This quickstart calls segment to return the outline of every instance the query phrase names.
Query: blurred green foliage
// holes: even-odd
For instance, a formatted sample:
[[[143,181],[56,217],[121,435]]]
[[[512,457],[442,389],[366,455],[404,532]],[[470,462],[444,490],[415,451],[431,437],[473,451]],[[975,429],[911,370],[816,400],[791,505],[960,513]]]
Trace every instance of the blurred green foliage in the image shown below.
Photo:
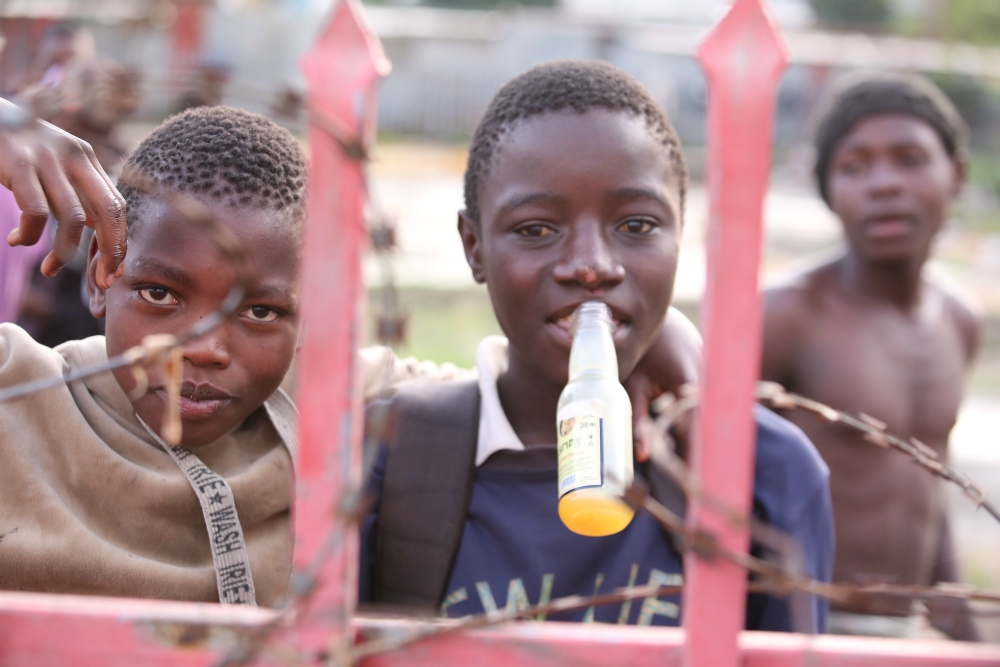
[[[870,29],[877,30],[888,28],[892,15],[892,0],[810,0],[810,4],[819,22],[827,27],[840,28]]]
[[[1000,3],[993,0],[948,0],[942,3],[943,17],[942,34],[948,40],[972,42],[983,45],[1000,45]]]
[[[403,288],[400,295],[400,301],[407,313],[406,342],[396,352],[401,356],[410,356],[439,363],[450,362],[465,368],[473,368],[475,361],[475,350],[480,340],[488,335],[501,333],[493,312],[486,288],[472,288],[457,290],[439,290],[423,288]],[[369,302],[369,311],[378,303],[377,295],[372,293]],[[369,327],[369,336],[375,329],[373,325]],[[370,337],[369,344],[377,344]]]

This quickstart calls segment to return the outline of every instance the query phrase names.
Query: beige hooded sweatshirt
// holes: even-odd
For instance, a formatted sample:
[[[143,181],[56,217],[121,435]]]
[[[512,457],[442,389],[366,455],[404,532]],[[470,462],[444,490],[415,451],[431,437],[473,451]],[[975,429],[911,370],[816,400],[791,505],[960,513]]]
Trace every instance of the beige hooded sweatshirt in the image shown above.
[[[180,468],[139,422],[125,393],[110,372],[0,404],[0,589],[204,601],[218,601],[217,582],[205,521],[198,499]],[[230,485],[249,554],[258,605],[276,606],[286,593],[292,558],[292,542],[289,522],[294,446],[294,405],[280,390],[237,430],[196,451],[197,456]],[[107,360],[104,337],[69,342],[52,350],[33,341],[23,330],[11,324],[0,324],[0,386],[5,387]]]

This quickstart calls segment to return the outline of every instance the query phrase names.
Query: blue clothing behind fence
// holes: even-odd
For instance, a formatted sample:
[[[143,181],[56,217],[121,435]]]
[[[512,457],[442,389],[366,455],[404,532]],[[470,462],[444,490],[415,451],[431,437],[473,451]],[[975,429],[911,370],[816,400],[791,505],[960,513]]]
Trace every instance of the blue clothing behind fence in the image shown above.
[[[648,514],[639,512],[625,531],[600,539],[576,535],[564,527],[557,514],[555,448],[550,453],[501,451],[477,469],[467,521],[443,606],[449,616],[458,617],[495,609],[524,607],[568,595],[592,595],[627,586],[648,584],[677,585],[681,584],[681,561],[666,534]],[[802,549],[806,575],[829,582],[833,563],[833,522],[827,482],[828,471],[812,444],[798,428],[768,410],[758,407],[754,515],[794,537]],[[549,618],[556,620],[594,621],[610,623],[678,625],[682,606],[679,597],[663,597],[595,608]],[[747,628],[777,631],[824,630],[828,604],[818,599],[808,600],[812,611],[811,627],[794,627],[789,600],[762,595],[748,597]],[[377,507],[362,528],[361,600],[367,600],[371,572]],[[380,489],[386,460],[383,452],[374,469],[373,488]]]

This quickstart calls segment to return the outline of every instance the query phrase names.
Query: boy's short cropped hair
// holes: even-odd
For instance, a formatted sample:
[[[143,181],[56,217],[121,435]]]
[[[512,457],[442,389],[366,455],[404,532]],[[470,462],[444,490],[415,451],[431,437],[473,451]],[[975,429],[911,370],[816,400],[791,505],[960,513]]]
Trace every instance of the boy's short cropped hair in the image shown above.
[[[263,116],[227,106],[193,108],[169,118],[144,140],[128,160],[118,187],[127,203],[127,223],[130,228],[138,215],[144,200],[151,194],[150,188],[164,188],[227,204],[233,207],[254,207],[289,213],[289,220],[298,227],[303,217],[305,174],[305,159],[300,144],[290,132]]]
[[[661,108],[642,85],[627,73],[604,62],[592,60],[559,60],[535,66],[507,83],[496,94],[477,127],[469,152],[464,188],[466,213],[475,222],[479,221],[479,187],[489,170],[496,149],[502,138],[518,123],[543,113],[573,110],[581,114],[592,109],[619,111],[642,117],[651,133],[668,152],[679,182],[682,209],[686,191],[687,169],[676,132]]]
[[[968,128],[954,105],[940,89],[925,77],[910,73],[883,72],[850,75],[839,81],[818,109],[814,142],[816,157],[814,172],[820,192],[824,200],[828,201],[828,181],[830,162],[841,140],[860,122],[871,116],[893,114],[910,116],[925,122],[937,132],[949,156],[954,159],[965,159]]]

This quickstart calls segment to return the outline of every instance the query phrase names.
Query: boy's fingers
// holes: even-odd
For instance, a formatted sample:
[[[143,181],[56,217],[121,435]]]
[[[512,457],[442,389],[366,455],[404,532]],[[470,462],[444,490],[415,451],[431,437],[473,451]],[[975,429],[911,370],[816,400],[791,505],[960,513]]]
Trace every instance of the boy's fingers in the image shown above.
[[[11,232],[8,236],[7,241],[9,245],[14,246],[20,245],[29,246],[37,243],[42,234],[50,212],[44,191],[34,170],[30,167],[26,167],[11,178],[10,188],[18,206],[22,211],[19,222],[19,227]]]
[[[635,461],[644,462],[650,458],[650,448],[648,440],[648,434],[644,431],[649,421],[650,392],[651,388],[649,382],[642,378],[633,376],[626,381],[625,385],[632,407],[633,444]]]
[[[126,204],[124,200],[98,163],[89,144],[83,143],[84,155],[75,162],[72,177],[83,204],[86,208],[90,224],[94,227],[100,252],[98,263],[98,283],[103,288],[109,287],[117,276],[127,250]]]
[[[640,431],[638,437],[634,438],[634,458],[636,462],[643,463],[649,460],[651,456],[651,447],[644,433]]]
[[[56,163],[50,163],[41,173],[41,182],[52,210],[53,217],[59,222],[53,244],[53,250],[42,263],[42,274],[51,277],[74,256],[77,251],[84,226],[88,220],[87,212],[60,165]]]

